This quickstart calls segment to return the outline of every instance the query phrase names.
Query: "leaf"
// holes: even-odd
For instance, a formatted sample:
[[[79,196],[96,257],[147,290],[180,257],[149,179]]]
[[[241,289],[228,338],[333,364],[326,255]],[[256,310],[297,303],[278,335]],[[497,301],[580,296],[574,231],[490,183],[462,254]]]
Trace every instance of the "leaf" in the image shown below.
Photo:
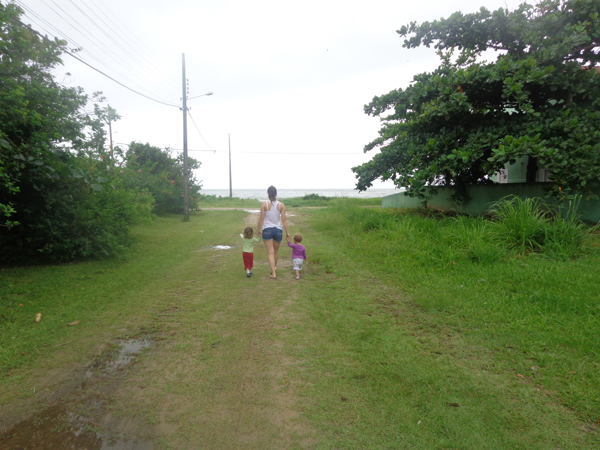
[[[16,159],[22,160],[24,161],[26,160],[24,156],[21,154],[16,154],[18,155],[13,155],[13,158]]]
[[[96,184],[92,184],[90,185],[93,190],[97,191],[101,191],[103,189],[102,185]]]

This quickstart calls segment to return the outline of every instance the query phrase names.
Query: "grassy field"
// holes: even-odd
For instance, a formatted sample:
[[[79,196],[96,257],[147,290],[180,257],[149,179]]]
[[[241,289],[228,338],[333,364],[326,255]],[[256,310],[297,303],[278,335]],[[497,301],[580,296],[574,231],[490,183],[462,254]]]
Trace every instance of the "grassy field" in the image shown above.
[[[185,223],[178,217],[163,218],[136,229],[138,244],[122,260],[0,270],[0,431],[60,400],[71,409],[85,409],[98,426],[130,439],[146,439],[159,449],[215,448],[285,448],[586,449],[599,447],[600,392],[595,384],[599,374],[600,236],[591,235],[577,258],[564,258],[557,252],[519,252],[496,243],[476,219],[425,217],[409,212],[356,208],[350,200],[324,209],[293,208],[290,231],[304,234],[309,261],[299,282],[293,279],[288,248],[282,248],[278,281],[270,281],[264,246],[255,247],[255,276],[246,279],[241,261],[239,235],[244,226],[255,224],[258,216],[241,211],[201,211]],[[79,386],[82,374],[119,342],[135,336],[154,342],[118,380],[102,379],[91,388],[66,390],[65,386]],[[214,245],[232,245],[231,250],[215,250]],[[42,321],[34,323],[35,314],[42,312]]]

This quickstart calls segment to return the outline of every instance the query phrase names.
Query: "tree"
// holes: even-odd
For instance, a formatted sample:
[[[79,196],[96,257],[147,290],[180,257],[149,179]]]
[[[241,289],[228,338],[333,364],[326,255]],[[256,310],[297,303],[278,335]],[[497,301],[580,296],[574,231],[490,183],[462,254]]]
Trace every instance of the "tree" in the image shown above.
[[[168,149],[164,150],[150,145],[132,142],[125,154],[125,161],[122,176],[124,184],[130,189],[146,189],[154,198],[154,210],[156,214],[177,213],[183,213],[183,156],[172,157]],[[200,162],[192,158],[188,158],[188,165],[189,171],[188,186],[190,198],[190,208],[194,209],[197,205],[199,198],[200,185],[193,175],[193,170],[200,168]]]
[[[61,86],[52,76],[52,70],[61,64],[60,54],[66,50],[66,41],[52,40],[40,36],[20,21],[22,10],[12,3],[0,4],[0,225],[0,263],[39,259],[66,261],[78,258],[112,254],[129,243],[128,225],[138,218],[149,215],[151,201],[130,192],[103,188],[113,171],[101,158],[105,138],[102,120],[90,118],[83,109],[89,100],[82,89]]]
[[[578,193],[592,195],[600,189],[600,76],[597,65],[600,58],[600,2],[592,0],[542,0],[534,6],[524,4],[514,11],[501,9],[491,12],[484,8],[473,14],[454,13],[449,18],[421,24],[411,23],[396,32],[405,38],[404,48],[435,45],[442,63],[434,72],[416,75],[410,86],[373,99],[364,109],[366,114],[380,117],[383,123],[378,138],[365,146],[365,152],[377,148],[381,150],[371,161],[352,169],[356,173],[358,190],[366,190],[377,178],[394,180],[396,186],[406,188],[408,195],[426,199],[435,193],[436,186],[456,186],[459,191],[467,185],[492,183],[489,177],[522,156],[529,156],[529,182],[535,175],[538,162],[551,171],[553,193],[559,195]],[[499,52],[495,62],[483,61],[485,51]]]

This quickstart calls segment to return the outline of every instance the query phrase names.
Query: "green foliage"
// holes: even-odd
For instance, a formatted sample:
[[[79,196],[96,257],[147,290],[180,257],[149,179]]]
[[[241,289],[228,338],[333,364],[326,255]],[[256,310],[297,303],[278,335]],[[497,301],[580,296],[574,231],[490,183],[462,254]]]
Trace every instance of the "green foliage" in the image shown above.
[[[173,158],[168,149],[164,150],[150,145],[132,142],[124,155],[124,161],[118,174],[119,182],[128,189],[145,189],[154,197],[154,212],[161,215],[171,213],[183,213],[184,194],[183,155]],[[201,186],[193,175],[193,170],[200,168],[200,162],[192,158],[188,158],[188,169],[190,174],[188,179],[189,205],[190,210],[198,209]]]
[[[568,260],[581,254],[586,238],[599,227],[590,227],[581,222],[577,209],[582,197],[569,202],[567,207],[554,210],[535,199],[524,199],[514,196],[510,196],[499,201],[491,208],[490,212],[495,218],[492,229],[491,238],[522,255],[532,252],[538,252],[552,258]]]
[[[67,42],[42,38],[18,21],[22,11],[12,3],[0,6],[0,189],[0,217],[7,220],[0,227],[0,264],[22,263],[30,260],[61,261],[110,255],[122,250],[130,241],[128,225],[138,220],[148,220],[152,199],[142,185],[132,189],[119,189],[115,179],[114,155],[104,150],[106,134],[103,128],[106,119],[116,120],[119,116],[112,110],[95,105],[95,116],[91,117],[83,111],[89,99],[81,89],[64,87],[54,80],[51,72],[61,63],[60,56]],[[102,103],[101,93],[95,93],[94,100]]]
[[[199,208],[204,208],[211,207],[215,208],[219,207],[240,208],[259,209],[261,205],[261,201],[254,199],[244,199],[235,197],[211,195],[200,194],[197,206]]]
[[[303,197],[303,200],[307,200],[324,201],[328,201],[332,199],[334,197],[322,196],[321,195],[314,193],[306,195]]]
[[[472,14],[455,13],[447,19],[404,26],[397,33],[408,38],[403,42],[406,48],[435,45],[443,62],[434,72],[416,75],[410,86],[373,99],[364,109],[367,114],[380,117],[384,123],[377,139],[365,146],[365,152],[378,147],[382,151],[370,161],[353,169],[358,179],[357,187],[364,191],[377,178],[392,179],[398,187],[406,187],[408,195],[426,199],[435,192],[435,186],[479,184],[491,183],[489,177],[522,156],[528,156],[534,170],[539,162],[552,172],[553,194],[560,196],[579,194],[593,195],[600,186],[600,77],[596,66],[600,59],[597,49],[600,45],[600,3],[586,0],[546,0],[534,6],[523,4],[513,12],[503,9],[491,12],[484,8]],[[499,54],[495,62],[482,62],[482,52],[495,49]]]
[[[545,212],[540,209],[540,204],[539,199],[522,199],[518,197],[512,197],[502,200],[495,204],[491,209],[491,213],[497,217],[494,235],[500,243],[504,243],[509,248],[515,250],[522,255],[532,251],[538,251],[543,249],[546,225]]]
[[[370,206],[381,206],[381,198],[361,198],[339,197],[334,197],[322,196],[318,194],[309,194],[303,197],[287,198],[280,199],[289,207],[317,207],[332,206],[344,204]]]

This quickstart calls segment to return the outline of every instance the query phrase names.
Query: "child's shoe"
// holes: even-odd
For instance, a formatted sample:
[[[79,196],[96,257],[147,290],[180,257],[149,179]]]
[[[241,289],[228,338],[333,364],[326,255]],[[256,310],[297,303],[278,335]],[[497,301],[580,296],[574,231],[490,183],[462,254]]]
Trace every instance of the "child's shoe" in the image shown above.
[[[248,271],[247,274],[247,278],[250,278],[252,274],[252,272]]]
[[[300,279],[300,275],[296,275],[295,278],[297,280],[299,280]]]

